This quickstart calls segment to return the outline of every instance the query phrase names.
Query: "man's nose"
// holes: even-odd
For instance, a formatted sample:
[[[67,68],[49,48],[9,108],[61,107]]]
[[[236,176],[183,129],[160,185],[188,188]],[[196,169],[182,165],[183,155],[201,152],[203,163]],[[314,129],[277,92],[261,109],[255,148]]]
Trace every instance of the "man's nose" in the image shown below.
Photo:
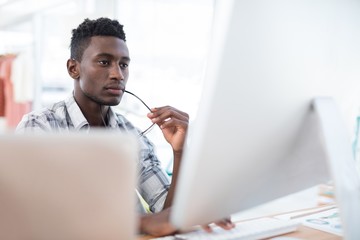
[[[116,80],[124,80],[124,75],[120,66],[116,64],[115,64],[111,67],[110,74],[110,78]]]

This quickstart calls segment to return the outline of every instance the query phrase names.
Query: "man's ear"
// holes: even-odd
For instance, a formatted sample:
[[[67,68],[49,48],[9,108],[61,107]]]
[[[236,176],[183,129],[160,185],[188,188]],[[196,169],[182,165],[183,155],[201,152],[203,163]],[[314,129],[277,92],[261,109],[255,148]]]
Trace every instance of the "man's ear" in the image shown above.
[[[74,59],[68,59],[67,62],[67,69],[69,74],[74,80],[78,80],[80,78],[79,63]]]

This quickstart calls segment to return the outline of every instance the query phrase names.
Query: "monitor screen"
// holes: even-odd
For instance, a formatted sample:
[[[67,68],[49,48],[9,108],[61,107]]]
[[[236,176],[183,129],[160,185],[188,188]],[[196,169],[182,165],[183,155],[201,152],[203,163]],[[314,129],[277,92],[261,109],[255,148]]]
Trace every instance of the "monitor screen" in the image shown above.
[[[190,128],[178,183],[171,220],[179,229],[212,221],[326,181],[333,176],[329,156],[334,148],[328,142],[326,133],[339,130],[341,137],[335,137],[335,146],[341,140],[343,155],[354,179],[358,181],[352,168],[353,161],[351,150],[352,129],[360,103],[360,1],[342,0],[300,0],[296,1],[280,0],[273,1],[261,0],[246,1],[216,0],[212,44],[209,52],[202,96],[197,116]],[[323,123],[331,119],[337,119],[336,123]],[[329,112],[324,111],[328,102],[331,106]]]

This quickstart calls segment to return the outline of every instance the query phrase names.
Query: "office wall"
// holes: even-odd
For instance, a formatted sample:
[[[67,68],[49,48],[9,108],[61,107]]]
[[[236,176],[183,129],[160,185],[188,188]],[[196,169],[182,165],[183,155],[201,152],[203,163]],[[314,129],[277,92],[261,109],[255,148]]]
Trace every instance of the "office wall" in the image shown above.
[[[85,18],[93,19],[100,17],[116,18],[123,24],[127,35],[127,42],[131,55],[130,76],[127,88],[140,96],[151,107],[166,105],[172,105],[189,113],[191,117],[195,117],[200,94],[205,61],[209,40],[213,9],[213,0],[177,0],[173,1],[157,0],[57,0],[50,1],[42,0],[9,0],[0,2],[0,54],[11,53],[21,54],[29,48],[32,52],[32,69],[33,67],[31,90],[33,92],[32,109],[36,110],[49,105],[66,97],[72,91],[73,81],[68,75],[66,68],[66,61],[69,57],[69,47],[72,29],[76,27]],[[147,119],[138,116],[146,113],[139,102],[127,98],[118,106],[118,110],[126,115],[142,128],[146,127],[149,123]],[[170,153],[166,143],[162,141],[161,134],[156,128],[148,134],[158,146],[158,150],[165,160],[167,166]],[[1,124],[0,128],[3,132],[6,124]]]

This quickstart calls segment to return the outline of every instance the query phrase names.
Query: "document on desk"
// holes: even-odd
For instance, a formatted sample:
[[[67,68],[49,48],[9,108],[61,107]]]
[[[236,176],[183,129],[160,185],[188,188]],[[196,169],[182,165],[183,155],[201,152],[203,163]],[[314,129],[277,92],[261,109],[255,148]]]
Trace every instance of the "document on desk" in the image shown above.
[[[341,220],[340,220],[338,208],[334,208],[332,209],[326,210],[321,212],[309,215],[299,218],[300,221],[301,219],[302,224],[308,227],[309,227],[341,236],[343,236],[343,234],[341,224]]]
[[[320,208],[316,208],[299,212],[285,214],[277,216],[274,218],[285,220],[291,220],[289,219],[295,220],[305,226],[313,228],[319,230],[331,233],[339,236],[343,236],[340,218],[338,209],[335,204],[330,206],[325,206]]]

